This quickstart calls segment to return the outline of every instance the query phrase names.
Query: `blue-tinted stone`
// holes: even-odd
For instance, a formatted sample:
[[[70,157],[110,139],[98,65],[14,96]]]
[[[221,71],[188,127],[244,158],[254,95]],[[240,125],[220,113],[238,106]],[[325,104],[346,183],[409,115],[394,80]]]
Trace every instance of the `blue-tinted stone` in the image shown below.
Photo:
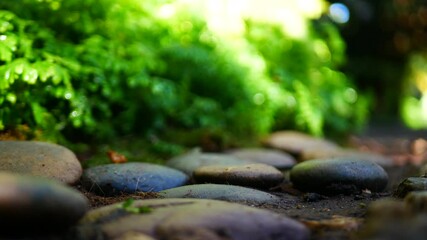
[[[177,170],[170,168],[164,166],[146,163],[140,163],[132,162],[134,163],[114,164],[103,165],[90,168],[85,170],[82,177],[83,186],[89,191],[104,195],[114,195],[123,192],[127,193],[140,192],[155,192],[184,185],[188,180],[188,176]]]
[[[332,159],[327,159],[311,160],[297,164],[290,172],[290,179],[296,188],[305,191],[334,194],[335,193],[345,193],[367,189],[376,192],[383,191],[388,182],[388,176],[384,169],[378,165],[370,161],[355,159],[357,158],[334,158]]]

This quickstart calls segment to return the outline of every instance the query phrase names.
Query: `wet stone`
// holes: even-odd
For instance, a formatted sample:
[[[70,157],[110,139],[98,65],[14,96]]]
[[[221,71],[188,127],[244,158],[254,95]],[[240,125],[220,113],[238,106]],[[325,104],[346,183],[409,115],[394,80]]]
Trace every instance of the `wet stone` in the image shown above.
[[[80,179],[82,172],[82,168],[80,163],[73,152],[62,146],[50,143],[31,141],[0,141],[0,171],[5,171],[14,173],[27,174],[37,176],[45,177],[69,184],[74,184]]]
[[[256,163],[260,163],[269,165],[274,167],[278,169],[288,169],[292,167],[296,162],[293,156],[285,152],[273,149],[251,148],[245,149],[236,149],[227,151],[226,153],[238,158]]]
[[[283,173],[271,166],[263,164],[246,164],[248,165],[230,166],[206,166],[198,168],[193,172],[193,179],[198,183],[212,183],[227,184],[244,186],[269,189],[268,188],[276,186],[281,183],[284,179]]]
[[[44,178],[31,176],[27,176],[3,172],[0,172],[0,222],[1,228],[0,237],[4,234],[30,234],[36,232],[41,232],[45,233],[62,231],[79,220],[89,208],[88,201],[80,192],[58,182]]]
[[[133,163],[115,164],[109,164],[90,168],[85,170],[82,177],[82,184],[88,191],[107,196],[119,194],[123,192],[127,193],[142,192],[156,192],[167,189],[181,186],[187,183],[189,177],[182,172],[165,166],[146,163],[142,163],[132,162]]]
[[[318,149],[324,150],[327,149],[338,149],[339,147],[334,143],[325,139],[317,138],[311,136],[306,134],[294,131],[280,131],[271,134],[268,138],[264,140],[263,144],[268,147],[269,147],[285,151],[294,155],[300,155],[304,151]]]
[[[223,166],[242,165],[251,163],[250,161],[246,161],[226,154],[212,153],[202,153],[199,149],[195,149],[187,153],[173,158],[169,160],[166,164],[168,166],[182,171],[188,175],[192,176],[194,170],[200,167],[205,166],[209,166],[214,165]]]
[[[353,158],[334,158],[332,159],[326,159],[312,160],[300,163],[293,167],[290,173],[290,179],[295,187],[303,191],[329,194],[350,193],[366,189],[375,192],[379,192],[385,189],[388,182],[388,175],[381,166],[369,161],[365,161]]]
[[[309,231],[304,225],[290,218],[268,211],[238,204],[214,200],[196,199],[153,199],[151,200],[140,200],[133,203],[132,208],[143,209],[151,209],[147,212],[137,213],[130,212],[123,208],[121,204],[112,205],[92,210],[82,219],[76,229],[76,235],[78,239],[96,239],[96,236],[102,236],[106,239],[113,239],[124,235],[129,232],[136,232],[149,235],[156,239],[170,240],[177,239],[206,239],[263,240],[267,239],[271,240],[288,239],[301,240],[309,238]]]
[[[394,194],[397,197],[403,198],[409,193],[415,191],[423,191],[427,190],[427,178],[423,177],[409,177],[401,182],[398,186]]]
[[[190,198],[207,199],[222,200],[232,202],[238,202],[248,204],[255,204],[259,205],[264,204],[275,204],[279,202],[280,198],[274,195],[261,191],[249,188],[239,186],[216,184],[197,184],[193,185],[189,185],[171,189],[165,190],[158,193],[165,198]]]

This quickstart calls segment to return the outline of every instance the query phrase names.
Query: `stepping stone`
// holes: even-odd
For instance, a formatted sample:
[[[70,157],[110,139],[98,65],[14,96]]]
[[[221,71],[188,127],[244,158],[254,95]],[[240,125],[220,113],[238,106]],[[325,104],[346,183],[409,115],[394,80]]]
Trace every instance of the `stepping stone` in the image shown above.
[[[263,164],[247,164],[249,165],[227,166],[206,166],[198,168],[193,172],[193,178],[195,182],[200,183],[215,183],[236,185],[252,187],[263,188],[268,188],[276,186],[281,183],[284,179],[283,173],[271,166]]]
[[[270,165],[278,169],[288,169],[296,164],[294,157],[282,151],[277,150],[273,149],[251,148],[245,149],[236,149],[227,151],[226,153],[238,158],[256,163],[260,163]]]
[[[426,191],[427,189],[427,178],[425,177],[409,177],[401,182],[398,186],[394,194],[396,197],[400,197],[401,198],[405,197],[408,193],[416,191]]]
[[[300,155],[304,151],[316,149],[323,149],[321,150],[330,149],[338,149],[339,147],[334,143],[324,139],[316,138],[306,134],[294,131],[280,131],[271,134],[267,139],[263,141],[263,144],[268,147],[281,150],[295,155]]]
[[[233,203],[214,200],[196,199],[152,199],[134,201],[131,207],[120,204],[116,204],[91,210],[80,222],[76,229],[77,239],[97,239],[96,236],[101,236],[105,239],[119,239],[130,232],[136,232],[149,235],[156,239],[204,239],[263,240],[267,239],[272,240],[290,239],[297,240],[309,239],[309,231],[304,225],[290,218],[269,211]],[[141,209],[141,213],[134,213],[136,209]]]
[[[394,162],[391,158],[381,155],[373,153],[359,151],[352,149],[313,149],[309,150],[306,150],[301,153],[299,161],[304,161],[316,159],[327,159],[341,157],[348,157],[357,158],[363,160],[371,161],[381,166],[387,167],[394,166]]]
[[[388,182],[388,176],[382,167],[372,162],[351,158],[335,158],[329,159],[312,160],[300,163],[293,167],[290,173],[290,179],[296,188],[305,191],[331,194],[346,193],[368,189],[374,192],[378,192],[384,190]]]
[[[197,184],[193,185],[189,185],[170,189],[159,192],[162,197],[169,198],[189,198],[206,199],[225,200],[223,201],[238,202],[248,204],[275,204],[279,202],[280,198],[274,195],[261,191],[249,188],[242,187],[238,186],[229,185],[213,184]]]
[[[45,233],[62,231],[79,220],[89,208],[88,200],[79,192],[63,184],[45,178],[0,172],[0,224],[2,229],[0,234],[7,234],[6,230],[11,234],[30,234],[36,232],[41,232]]]
[[[62,146],[50,143],[30,141],[0,141],[0,170],[14,173],[29,174],[29,175],[45,177],[69,184],[75,184],[80,179],[82,172],[82,168],[80,163],[73,152]]]
[[[427,213],[427,191],[426,190],[422,191],[416,191],[408,193],[404,199],[405,204],[408,209],[414,214],[419,213]]]
[[[194,170],[200,167],[205,166],[217,165],[224,166],[243,165],[251,163],[250,161],[246,161],[226,154],[210,153],[201,153],[199,149],[195,149],[187,153],[173,158],[169,160],[166,164],[168,166],[182,171],[191,177]]]
[[[88,191],[107,196],[116,195],[121,193],[148,192],[156,192],[167,189],[181,186],[187,183],[188,179],[187,175],[177,170],[170,168],[164,166],[146,163],[132,162],[131,163],[117,164],[110,164],[93,167],[85,170],[82,177],[82,184]]]

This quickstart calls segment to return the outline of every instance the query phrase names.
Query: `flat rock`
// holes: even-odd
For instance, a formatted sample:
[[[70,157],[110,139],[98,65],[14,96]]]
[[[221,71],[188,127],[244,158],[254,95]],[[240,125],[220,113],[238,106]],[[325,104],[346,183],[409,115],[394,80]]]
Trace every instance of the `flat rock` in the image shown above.
[[[275,132],[271,134],[268,138],[263,141],[263,144],[268,147],[281,150],[290,153],[294,155],[300,155],[304,151],[316,149],[338,149],[339,147],[334,143],[325,139],[319,138],[314,137],[300,132],[292,131],[278,131],[280,132]]]
[[[38,177],[21,175],[4,172],[0,172],[0,222],[2,229],[0,236],[6,232],[14,233],[49,232],[55,232],[60,231],[77,222],[85,213],[89,209],[88,200],[79,192],[70,187],[49,179]]]
[[[282,172],[271,166],[263,164],[246,164],[248,165],[228,166],[206,166],[197,168],[193,173],[193,178],[195,182],[200,183],[215,183],[236,185],[252,187],[263,188],[269,188],[277,185],[281,183],[284,179]]]
[[[373,153],[359,151],[354,149],[336,148],[338,149],[311,149],[305,150],[301,153],[299,161],[304,161],[316,159],[327,159],[341,157],[339,158],[348,157],[357,158],[363,160],[371,161],[381,166],[387,167],[394,166],[394,162],[391,158],[381,155]]]
[[[401,182],[398,186],[394,194],[396,197],[400,197],[401,198],[405,197],[408,193],[416,191],[426,191],[427,189],[427,178],[425,177],[409,177]]]
[[[115,195],[123,192],[127,193],[142,192],[155,192],[184,185],[188,180],[188,176],[182,172],[174,169],[159,165],[146,163],[132,162],[131,163],[117,164],[110,164],[93,167],[85,170],[82,177],[82,184],[88,191],[103,195]]]
[[[226,154],[214,153],[203,153],[198,149],[194,149],[194,150],[179,156],[173,158],[169,160],[166,164],[168,166],[182,171],[188,175],[192,176],[193,171],[198,168],[204,166],[218,165],[223,166],[242,165],[251,163],[250,161],[246,161]]]
[[[5,171],[15,173],[27,174],[35,176],[39,176],[57,180],[69,184],[74,184],[79,180],[82,174],[82,168],[80,163],[73,152],[62,146],[45,142],[25,141],[0,141],[0,171]]]
[[[111,239],[118,238],[130,232],[136,232],[148,235],[154,238],[166,240],[181,239],[197,239],[218,240],[222,239],[233,240],[275,240],[288,239],[301,240],[309,238],[309,231],[304,225],[290,218],[268,211],[238,204],[214,200],[196,199],[153,199],[135,201],[131,207],[135,209],[150,209],[141,213],[133,213],[124,209],[120,203],[92,210],[82,219],[76,229],[76,235],[78,239],[96,239],[97,236],[101,236],[105,239]]]
[[[296,164],[294,157],[289,154],[282,151],[277,150],[273,149],[253,148],[248,148],[244,149],[235,149],[227,151],[226,153],[241,159],[253,162],[254,163],[260,163],[270,165],[278,169],[288,169]]]
[[[189,198],[206,199],[225,200],[223,201],[238,202],[248,204],[275,204],[279,202],[280,198],[274,195],[261,191],[249,188],[239,186],[216,184],[197,184],[193,185],[189,185],[170,189],[159,192],[160,195],[166,198]]]
[[[290,173],[290,179],[296,188],[305,191],[324,193],[345,193],[367,189],[376,192],[383,191],[388,182],[388,176],[384,169],[375,163],[354,158],[333,158],[331,159],[326,159],[312,160],[300,163],[293,167]]]

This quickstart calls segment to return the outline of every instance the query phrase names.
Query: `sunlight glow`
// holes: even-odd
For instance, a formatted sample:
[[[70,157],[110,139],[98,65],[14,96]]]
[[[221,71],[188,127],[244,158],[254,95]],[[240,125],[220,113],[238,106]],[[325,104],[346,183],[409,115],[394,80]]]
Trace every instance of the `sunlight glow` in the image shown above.
[[[290,0],[286,1],[278,0],[178,0],[173,3],[164,5],[159,10],[159,16],[163,18],[168,18],[174,15],[177,9],[182,8],[190,9],[194,12],[206,17],[209,29],[218,34],[228,36],[240,36],[245,31],[244,19],[250,19],[265,22],[276,23],[282,25],[284,31],[292,37],[297,38],[304,38],[307,33],[307,23],[310,19],[319,18],[324,10],[325,6],[324,1],[320,0]]]

